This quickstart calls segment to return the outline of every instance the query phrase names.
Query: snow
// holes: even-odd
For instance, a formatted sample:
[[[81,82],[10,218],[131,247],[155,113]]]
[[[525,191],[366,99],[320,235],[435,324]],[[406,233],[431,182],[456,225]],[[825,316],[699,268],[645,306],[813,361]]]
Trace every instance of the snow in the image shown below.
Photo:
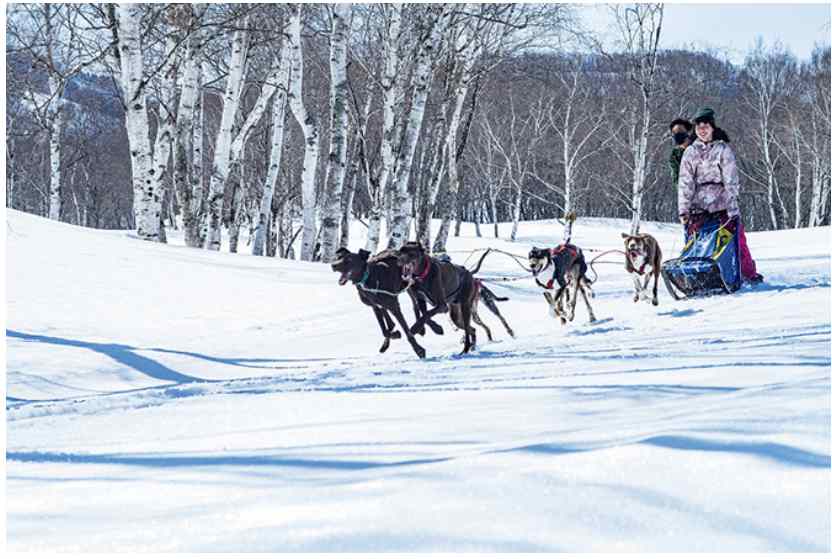
[[[394,340],[386,354],[377,353],[382,339],[373,315],[326,265],[186,248],[175,231],[168,246],[139,241],[128,232],[81,229],[7,209],[7,546],[10,551],[451,551],[584,551],[755,552],[830,551],[830,228],[751,233],[748,243],[767,282],[731,295],[675,303],[661,285],[659,307],[632,302],[632,282],[620,264],[599,264],[593,307],[599,321],[590,325],[581,302],[574,322],[564,327],[549,316],[541,294],[509,257],[488,255],[480,277],[516,277],[517,281],[489,283],[493,291],[512,299],[498,305],[518,336],[512,340],[486,308],[480,314],[497,339],[489,343],[480,329],[478,350],[460,358],[460,335],[443,316],[444,335],[419,338],[429,357],[419,361],[404,340]],[[518,242],[475,237],[469,223],[448,244],[455,261],[464,262],[472,250],[489,246],[517,254],[560,241],[561,227],[554,221],[521,223]],[[620,220],[584,218],[576,222],[572,240],[586,249],[618,249],[628,224]],[[642,230],[656,235],[666,255],[679,253],[678,226],[644,222]],[[365,230],[355,223],[351,247],[363,247]],[[402,301],[407,318],[413,316],[406,296]]]

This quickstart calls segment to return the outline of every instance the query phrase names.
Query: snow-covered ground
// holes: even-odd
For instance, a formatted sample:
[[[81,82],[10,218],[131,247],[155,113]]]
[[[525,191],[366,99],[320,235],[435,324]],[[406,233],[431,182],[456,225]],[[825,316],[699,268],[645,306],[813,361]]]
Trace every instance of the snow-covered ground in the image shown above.
[[[675,303],[661,285],[659,307],[632,303],[631,282],[620,265],[600,264],[593,305],[599,320],[591,325],[581,304],[575,321],[564,328],[548,315],[542,296],[511,258],[489,255],[480,276],[521,278],[490,284],[495,292],[512,298],[499,306],[518,336],[512,340],[487,309],[480,312],[498,340],[490,343],[480,331],[478,350],[459,358],[460,336],[443,316],[446,335],[420,338],[429,358],[419,361],[404,340],[394,340],[387,354],[376,353],[382,340],[373,315],[326,265],[188,249],[173,233],[171,246],[140,242],[127,233],[87,230],[8,210],[7,239],[7,547],[17,551],[830,551],[830,229],[751,233],[748,240],[766,283],[734,295]],[[520,254],[561,240],[557,222],[522,223],[518,243],[475,237],[471,225],[448,244],[455,261],[464,262],[472,249],[490,246]],[[573,240],[584,248],[619,248],[624,222],[584,218],[576,224]],[[647,223],[642,230],[656,235],[668,256],[679,252],[678,226]],[[352,248],[364,244],[357,223]]]

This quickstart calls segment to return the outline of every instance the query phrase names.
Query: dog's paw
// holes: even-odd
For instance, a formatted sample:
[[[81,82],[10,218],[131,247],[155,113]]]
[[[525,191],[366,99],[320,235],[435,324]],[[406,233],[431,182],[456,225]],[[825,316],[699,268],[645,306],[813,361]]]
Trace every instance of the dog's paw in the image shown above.
[[[385,339],[379,350],[380,354],[386,352],[389,347],[390,343],[390,338],[385,338]]]
[[[395,330],[389,333],[389,339],[399,339],[401,338],[401,334],[399,331]]]
[[[420,359],[424,359],[426,355],[426,353],[425,349],[420,346],[416,345],[415,347],[414,345],[414,350],[417,355]]]
[[[659,304],[657,297],[652,299],[652,303],[654,306],[658,306]]]
[[[410,330],[411,334],[424,336],[425,334],[425,330],[424,325],[419,326],[413,325]]]
[[[444,335],[444,331],[442,327],[438,324],[434,323],[429,323],[429,325],[431,329],[435,334],[440,335]]]

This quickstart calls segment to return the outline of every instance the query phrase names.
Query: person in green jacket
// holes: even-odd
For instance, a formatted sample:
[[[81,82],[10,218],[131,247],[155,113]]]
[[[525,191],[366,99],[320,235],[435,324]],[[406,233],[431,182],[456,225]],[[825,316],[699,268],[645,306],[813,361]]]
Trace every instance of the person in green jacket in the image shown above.
[[[669,157],[669,166],[673,185],[675,188],[678,184],[680,166],[684,151],[695,139],[692,135],[692,124],[687,119],[677,118],[670,123],[670,130],[674,144]]]

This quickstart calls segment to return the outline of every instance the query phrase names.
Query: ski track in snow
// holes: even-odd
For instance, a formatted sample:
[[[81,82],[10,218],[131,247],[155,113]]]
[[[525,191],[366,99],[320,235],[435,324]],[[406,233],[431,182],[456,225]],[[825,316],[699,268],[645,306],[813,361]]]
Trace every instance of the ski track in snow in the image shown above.
[[[147,244],[119,232],[84,230],[8,210],[7,434],[8,546],[19,551],[830,551],[830,283],[829,228],[749,234],[749,245],[767,282],[734,295],[675,302],[660,285],[660,307],[632,303],[631,281],[617,265],[601,265],[592,303],[599,320],[589,324],[581,301],[574,322],[563,328],[551,318],[530,279],[488,284],[512,300],[498,304],[518,336],[512,340],[487,309],[480,312],[497,339],[490,343],[479,328],[477,350],[459,357],[460,335],[441,317],[446,335],[417,337],[429,356],[419,361],[404,340],[393,340],[388,353],[375,353],[382,340],[371,311],[357,300],[353,287],[339,287],[328,266]],[[491,246],[519,255],[560,238],[556,222],[523,223],[517,243],[473,236],[473,230],[449,241],[453,259],[461,264],[473,249]],[[617,248],[624,221],[588,218],[577,223],[573,240],[583,247]],[[489,255],[480,276],[523,277],[513,260]],[[643,224],[667,249],[679,244],[674,224]],[[358,225],[351,246],[364,245]]]

